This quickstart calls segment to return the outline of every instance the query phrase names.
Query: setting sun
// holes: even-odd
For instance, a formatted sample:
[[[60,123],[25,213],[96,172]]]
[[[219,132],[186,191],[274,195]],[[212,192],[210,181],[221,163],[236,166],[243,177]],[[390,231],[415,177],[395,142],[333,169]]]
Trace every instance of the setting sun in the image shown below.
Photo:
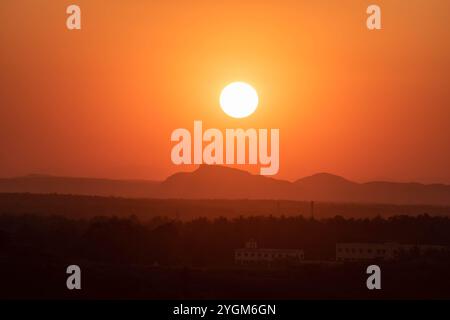
[[[256,91],[253,87],[246,83],[242,82],[235,82],[226,86],[222,91],[220,98],[220,103],[221,107],[226,114],[232,117],[237,118],[244,118],[252,114],[256,109],[258,105],[258,95]]]

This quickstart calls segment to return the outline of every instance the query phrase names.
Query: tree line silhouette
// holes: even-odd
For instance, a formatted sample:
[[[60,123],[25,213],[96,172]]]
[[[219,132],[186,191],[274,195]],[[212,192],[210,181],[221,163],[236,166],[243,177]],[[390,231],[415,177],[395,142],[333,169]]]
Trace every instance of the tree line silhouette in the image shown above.
[[[388,218],[377,217],[370,219],[346,219],[340,216],[318,220],[300,216],[255,216],[232,218],[198,218],[188,221],[184,221],[163,217],[156,217],[144,222],[133,216],[125,218],[111,217],[97,217],[89,219],[72,219],[60,216],[2,214],[0,218],[0,247],[3,253],[13,256],[33,257],[47,261],[66,259],[99,262],[170,266],[229,266],[233,264],[234,250],[243,246],[249,238],[257,239],[259,247],[304,249],[306,260],[335,260],[335,244],[339,242],[394,242],[410,244],[423,244],[450,245],[450,217],[435,217],[425,214],[414,217],[408,216],[396,216]]]

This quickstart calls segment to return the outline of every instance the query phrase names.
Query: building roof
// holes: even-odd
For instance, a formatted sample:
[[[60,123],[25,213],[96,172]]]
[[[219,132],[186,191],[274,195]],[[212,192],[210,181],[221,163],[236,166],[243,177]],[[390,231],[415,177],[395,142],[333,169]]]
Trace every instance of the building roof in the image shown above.
[[[235,250],[236,251],[240,251],[253,252],[257,251],[262,252],[260,251],[269,252],[277,252],[292,253],[303,252],[303,250],[301,249],[280,249],[262,248],[240,248]]]

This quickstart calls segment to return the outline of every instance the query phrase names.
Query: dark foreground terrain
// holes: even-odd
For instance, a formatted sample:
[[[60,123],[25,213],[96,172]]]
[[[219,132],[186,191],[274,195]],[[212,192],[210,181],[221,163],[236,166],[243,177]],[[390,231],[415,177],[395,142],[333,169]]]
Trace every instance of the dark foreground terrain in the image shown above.
[[[346,218],[339,216],[318,219],[300,215],[279,216],[255,215],[212,218],[221,212],[220,202],[212,202],[211,216],[183,220],[158,214],[156,207],[145,220],[132,214],[125,216],[128,206],[120,207],[120,216],[108,215],[105,204],[108,198],[99,200],[103,205],[97,206],[99,217],[94,217],[96,202],[91,203],[89,217],[80,212],[80,218],[76,218],[75,212],[86,207],[69,197],[66,202],[61,198],[54,198],[20,195],[18,199],[28,199],[17,206],[1,207],[0,219],[0,299],[23,298],[77,298],[100,299],[108,298],[129,299],[133,298],[152,299],[240,299],[340,299],[344,298],[403,299],[450,299],[450,255],[446,252],[436,255],[407,255],[396,261],[369,261],[362,263],[335,263],[336,242],[390,242],[450,246],[450,218],[446,216],[434,216],[427,214],[366,218]],[[234,262],[234,250],[241,247],[251,238],[256,239],[261,248],[304,249],[305,263],[272,267],[239,267]],[[366,267],[374,263],[380,265],[382,272],[382,291],[369,291],[366,287]],[[66,285],[66,268],[70,265],[79,265],[82,271],[82,290],[67,290]],[[118,201],[127,202],[123,199],[112,199],[111,208]],[[205,201],[202,211],[211,206],[211,202]],[[233,202],[235,213],[239,212],[238,202]],[[183,214],[183,206],[178,203],[177,209]],[[244,202],[244,210],[249,210],[249,203]],[[30,213],[22,212],[29,207]]]
[[[192,299],[450,299],[450,264],[411,263],[379,264],[382,270],[382,290],[369,291],[365,285],[367,277],[365,272],[366,264],[354,264],[329,266],[321,265],[307,265],[287,270],[219,268],[177,268],[122,264],[105,264],[77,261],[82,269],[82,289],[69,291],[65,287],[66,279],[65,269],[72,260],[53,262],[23,259],[10,259],[4,256],[1,259],[2,267],[0,299]]]

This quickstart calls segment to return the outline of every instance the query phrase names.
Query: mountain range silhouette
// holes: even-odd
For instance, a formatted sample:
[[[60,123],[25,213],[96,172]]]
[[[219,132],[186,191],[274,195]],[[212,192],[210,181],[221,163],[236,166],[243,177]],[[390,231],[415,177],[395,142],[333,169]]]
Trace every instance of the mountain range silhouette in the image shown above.
[[[122,180],[62,177],[43,175],[30,175],[21,177],[0,179],[0,193],[37,193],[46,194],[50,193],[126,197],[131,198],[158,198],[165,199],[169,198],[186,199],[260,199],[283,200],[336,202],[404,204],[450,205],[450,185],[439,184],[401,183],[379,181],[363,183],[352,182],[342,177],[327,173],[320,173],[299,179],[293,182],[271,178],[259,175],[254,175],[242,170],[221,166],[214,166],[202,165],[193,172],[182,172],[171,175],[163,181],[137,180]]]

